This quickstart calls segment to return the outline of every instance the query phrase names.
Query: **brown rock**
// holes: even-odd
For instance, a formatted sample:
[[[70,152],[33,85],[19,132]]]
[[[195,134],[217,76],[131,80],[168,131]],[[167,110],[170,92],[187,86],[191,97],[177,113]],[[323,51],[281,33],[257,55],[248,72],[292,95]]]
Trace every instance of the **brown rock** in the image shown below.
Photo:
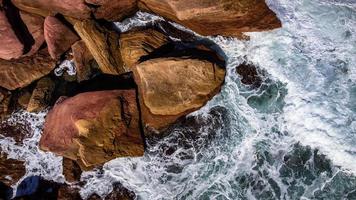
[[[81,176],[82,172],[79,165],[74,161],[70,159],[66,158],[63,158],[63,174],[65,177],[66,181],[71,182],[76,182],[80,181]]]
[[[22,145],[25,138],[28,138],[32,136],[30,126],[31,126],[29,122],[23,123],[9,123],[8,121],[4,121],[0,123],[0,135],[4,137],[9,137],[13,139],[14,139],[16,145]]]
[[[114,90],[110,91],[105,91],[82,93],[73,97],[63,100],[54,106],[47,116],[45,121],[44,130],[40,142],[40,148],[47,151],[51,151],[59,155],[78,161],[82,169],[88,169],[118,157],[131,156],[142,156],[144,149],[139,127],[139,115],[136,100],[136,95],[135,90]]]
[[[39,15],[40,15],[45,17],[50,15],[53,16],[58,13],[79,19],[86,19],[90,18],[91,13],[91,9],[86,5],[85,4],[84,0],[12,0],[12,3],[17,7],[22,10]]]
[[[108,30],[100,25],[94,21],[79,21],[75,23],[74,27],[86,45],[98,64],[100,69],[103,73],[116,75],[121,74],[128,71],[123,67],[123,63],[121,58],[119,42],[119,36],[116,32]]]
[[[94,69],[98,67],[96,62],[94,58],[85,44],[84,41],[81,40],[72,45],[73,58],[76,68],[77,81],[79,82],[90,79],[90,77],[92,74]]]
[[[78,40],[79,40],[79,37],[70,29],[64,25],[61,21],[54,17],[49,16],[45,18],[44,27],[44,34],[46,42],[48,46],[48,49],[49,53],[53,59],[59,59],[62,54],[66,52],[70,48],[72,44]]]
[[[22,90],[24,91],[21,91],[17,100],[17,102],[21,108],[27,109],[27,107],[32,95],[30,92],[31,91],[26,90]]]
[[[5,17],[5,13],[0,7],[0,55],[0,59],[10,60],[11,59],[16,59],[20,57],[23,53],[24,49],[24,46],[18,38],[12,28],[6,16]]]
[[[43,26],[44,22],[44,18],[40,16],[32,14],[22,11],[20,11],[20,15],[28,30],[32,36],[34,40],[34,44],[32,45],[31,49],[27,54],[26,52],[25,56],[31,56],[38,51],[41,46],[44,42],[45,41],[44,36],[44,28]]]
[[[2,152],[0,152],[0,182],[2,182],[9,186],[16,184],[25,174],[26,172],[24,164],[24,162],[22,161],[7,158],[7,154]]]
[[[0,86],[5,88],[9,90],[13,90],[24,87],[28,85],[34,81],[48,74],[54,69],[55,65],[55,61],[51,59],[48,54],[47,49],[44,49],[39,51],[35,54],[33,56],[20,58],[21,59],[10,61],[0,59]]]
[[[156,49],[168,43],[168,38],[163,34],[155,30],[150,28],[151,29],[131,31],[126,33],[121,34],[120,39],[121,55],[126,68],[131,70],[134,65],[138,63],[139,59],[143,56],[147,55],[152,52]]]
[[[99,7],[94,11],[94,14],[95,18],[100,19],[105,19],[111,21],[120,21],[126,17],[133,14],[138,10],[137,5],[137,0],[85,0],[85,2]]]
[[[259,75],[257,71],[255,66],[252,65],[247,63],[243,63],[236,68],[236,72],[240,75],[242,76],[241,82],[244,84],[249,85],[251,85],[256,88],[260,87],[260,86],[262,83],[261,77]]]
[[[10,107],[11,94],[10,92],[1,88],[0,89],[0,119],[1,121],[5,119],[10,113],[10,110],[9,105]]]
[[[141,110],[144,123],[148,128],[153,128],[159,131],[167,127],[181,117],[204,106],[219,90],[224,80],[225,70],[221,68],[214,63],[204,60],[184,58],[158,58],[146,61],[134,67],[134,75],[139,91]]]
[[[36,86],[33,92],[27,107],[27,111],[30,112],[38,112],[44,110],[49,104],[51,100],[53,91],[54,91],[55,87],[55,83],[48,77],[44,77],[38,81]]]
[[[212,1],[190,0],[179,0],[175,1],[167,0],[140,0],[139,5],[140,9],[153,12],[183,25],[202,35],[212,35],[235,36],[240,37],[242,32],[248,32],[263,31],[281,27],[281,23],[274,13],[270,10],[264,1],[258,0],[220,0]]]
[[[58,195],[57,200],[82,200],[82,199],[79,193],[79,189],[78,188],[67,185],[61,185],[58,191]]]
[[[105,199],[106,200],[134,200],[136,196],[135,193],[134,193],[121,185],[120,183],[114,183],[113,191],[106,196]]]

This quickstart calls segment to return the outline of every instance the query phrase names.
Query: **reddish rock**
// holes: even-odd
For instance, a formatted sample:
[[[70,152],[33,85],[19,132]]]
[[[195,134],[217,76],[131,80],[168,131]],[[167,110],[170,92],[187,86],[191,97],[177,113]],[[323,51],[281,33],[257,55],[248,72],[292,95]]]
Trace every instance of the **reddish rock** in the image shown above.
[[[88,80],[92,74],[94,69],[98,68],[97,64],[94,58],[87,47],[86,46],[84,41],[81,40],[72,45],[73,58],[76,68],[77,81],[80,82],[86,80]]]
[[[94,14],[95,18],[100,19],[105,19],[111,21],[120,21],[126,17],[131,15],[135,13],[138,9],[137,4],[137,0],[85,0],[85,2],[94,5],[98,7],[95,9]]]
[[[80,181],[81,176],[82,172],[79,165],[74,161],[70,159],[66,158],[63,158],[63,164],[62,162],[63,168],[63,174],[65,177],[66,181],[71,182],[76,182]]]
[[[5,88],[9,90],[13,90],[24,87],[28,85],[34,81],[46,75],[52,71],[55,67],[55,61],[51,59],[46,49],[42,49],[35,54],[31,56],[9,61],[0,59],[0,86]]]
[[[22,56],[24,50],[24,46],[18,38],[12,28],[3,10],[1,8],[0,10],[0,59],[10,60],[11,59],[16,59]]]
[[[85,4],[84,0],[12,0],[12,3],[17,7],[22,10],[39,15],[46,17],[47,16],[53,16],[59,13],[61,14],[79,19],[86,19],[90,18],[91,13],[91,9],[86,5]]]
[[[49,53],[53,59],[59,59],[62,54],[66,52],[70,48],[72,44],[76,42],[79,38],[75,33],[59,20],[58,19],[54,17],[49,16],[45,18],[44,27],[44,34],[45,38],[48,48]]]
[[[7,158],[7,154],[2,152],[0,152],[0,182],[2,182],[9,186],[11,186],[15,184],[24,176],[26,172],[24,164],[24,162],[22,161]]]
[[[178,0],[174,1],[170,0],[140,0],[139,7],[143,10],[152,12],[181,24],[202,35],[212,35],[235,36],[241,37],[243,32],[250,32],[263,31],[281,27],[281,23],[274,13],[268,7],[264,1],[258,0],[225,0],[213,1],[191,0]]]
[[[34,40],[34,44],[32,45],[31,49],[27,54],[26,52],[25,56],[31,56],[38,51],[41,46],[44,42],[45,41],[44,36],[44,28],[43,26],[44,22],[44,18],[40,16],[32,14],[22,11],[20,11],[20,15],[28,30],[32,36]]]
[[[46,119],[42,136],[40,142],[40,149],[53,152],[58,155],[66,157],[77,161],[80,165],[82,169],[86,170],[115,158],[129,156],[142,156],[144,151],[143,146],[143,142],[140,134],[139,121],[139,114],[136,102],[136,94],[135,90],[114,90],[110,91],[103,91],[82,93],[73,97],[58,102],[48,114]]]

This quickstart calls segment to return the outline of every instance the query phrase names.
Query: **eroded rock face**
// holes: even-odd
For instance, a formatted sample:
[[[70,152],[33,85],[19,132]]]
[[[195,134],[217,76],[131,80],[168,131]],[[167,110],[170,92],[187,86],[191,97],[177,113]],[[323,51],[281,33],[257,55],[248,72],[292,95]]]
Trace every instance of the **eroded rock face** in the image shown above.
[[[27,107],[27,111],[30,112],[38,112],[44,110],[49,104],[51,100],[52,96],[52,94],[55,88],[55,83],[48,77],[44,77],[46,78],[43,78],[38,81],[30,99]]]
[[[95,18],[100,19],[105,19],[111,21],[121,21],[123,18],[133,14],[138,10],[137,5],[137,0],[85,0],[85,2],[99,7],[95,9],[94,14]]]
[[[134,65],[138,63],[139,59],[143,56],[145,56],[152,52],[156,49],[168,43],[168,37],[154,29],[150,28],[151,29],[131,31],[124,33],[120,35],[120,45],[121,55],[126,67],[131,70]]]
[[[139,115],[136,100],[136,94],[134,90],[114,90],[110,91],[106,91],[82,93],[73,97],[64,100],[60,100],[48,114],[45,122],[44,129],[40,142],[40,148],[77,161],[81,168],[90,168],[96,165],[101,164],[117,157],[132,156],[142,156],[144,151],[143,146],[143,141],[140,134],[139,121]]]
[[[119,36],[116,32],[108,30],[100,25],[94,21],[76,21],[74,27],[75,29],[85,43],[91,53],[95,59],[99,66],[102,72],[107,74],[118,75],[128,71],[124,68],[120,52]]]
[[[140,102],[142,115],[145,126],[159,131],[167,127],[181,117],[204,106],[220,89],[225,77],[225,70],[214,63],[204,60],[185,58],[175,58],[170,57],[166,58],[158,58],[146,61],[134,67],[134,77],[139,89]]]
[[[248,32],[263,31],[281,27],[281,23],[274,13],[270,10],[264,1],[258,0],[222,0],[212,1],[190,0],[179,0],[175,1],[167,0],[141,0],[139,4],[140,9],[150,11],[169,19],[181,24],[202,35],[212,35],[235,36],[240,37],[242,32]]]
[[[25,56],[31,56],[36,53],[44,42],[45,41],[44,36],[44,28],[43,26],[44,22],[44,18],[40,16],[32,14],[22,11],[20,11],[20,14],[21,18],[25,24],[29,32],[32,36],[34,40],[34,44],[32,45],[31,49],[27,54],[26,52]]]
[[[76,71],[77,81],[80,82],[85,80],[89,80],[94,70],[98,67],[96,62],[94,58],[85,44],[84,41],[80,40],[81,41],[78,41],[74,44],[72,46],[73,59],[76,67]]]
[[[0,59],[3,59],[7,60],[19,58],[23,53],[24,49],[24,46],[18,38],[12,28],[6,16],[4,11],[0,8],[0,55]]]
[[[39,15],[46,17],[47,16],[53,16],[58,13],[79,19],[85,19],[90,18],[91,10],[85,3],[84,0],[12,0],[12,3],[17,7],[22,10]]]
[[[0,86],[5,88],[9,90],[13,90],[24,87],[28,85],[34,81],[46,75],[52,71],[56,65],[54,60],[51,59],[46,49],[42,49],[32,56],[28,57],[24,57],[17,60],[13,60],[9,61],[0,59]]]
[[[24,176],[26,172],[24,164],[24,162],[18,160],[7,158],[7,154],[2,152],[0,152],[0,182],[2,182],[8,186],[11,186],[15,184]]]
[[[79,40],[79,37],[71,30],[68,27],[55,17],[48,16],[45,20],[44,25],[44,34],[45,38],[48,48],[49,53],[53,59],[59,59],[62,54],[66,52],[70,48],[72,44]]]

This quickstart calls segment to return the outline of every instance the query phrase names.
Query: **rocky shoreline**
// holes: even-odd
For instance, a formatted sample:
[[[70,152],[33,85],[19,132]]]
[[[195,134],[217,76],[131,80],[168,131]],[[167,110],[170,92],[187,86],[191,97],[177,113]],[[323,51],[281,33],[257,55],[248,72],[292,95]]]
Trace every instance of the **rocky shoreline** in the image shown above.
[[[19,184],[18,188],[25,187],[32,183],[37,185],[32,192],[12,194],[12,188],[25,174],[24,162],[8,158],[4,152],[0,155],[0,178],[1,188],[0,199],[81,199],[79,192],[81,172],[101,167],[104,163],[119,157],[135,157],[144,155],[146,138],[163,137],[165,130],[185,119],[186,115],[201,108],[219,92],[225,77],[225,57],[212,42],[176,28],[169,21],[180,24],[203,36],[218,35],[248,39],[242,33],[253,31],[265,31],[280,27],[281,23],[276,16],[263,1],[247,0],[237,2],[233,0],[206,1],[184,0],[175,1],[165,0],[76,0],[70,1],[48,0],[0,0],[0,82],[0,116],[3,121],[15,111],[39,112],[49,108],[39,145],[40,149],[63,157],[63,174],[71,185],[49,182],[39,177],[28,177]],[[167,19],[160,22],[121,33],[113,23],[131,16],[139,10],[152,13]],[[11,137],[20,143],[27,134],[26,127],[14,127],[3,122],[0,128],[0,136]],[[135,195],[123,187],[118,183],[105,199],[133,199]],[[255,70],[246,64],[239,72],[244,78],[246,84],[258,85],[259,79]],[[61,72],[62,76],[55,75],[59,65],[73,65],[76,73]],[[101,199],[96,194],[88,199]]]

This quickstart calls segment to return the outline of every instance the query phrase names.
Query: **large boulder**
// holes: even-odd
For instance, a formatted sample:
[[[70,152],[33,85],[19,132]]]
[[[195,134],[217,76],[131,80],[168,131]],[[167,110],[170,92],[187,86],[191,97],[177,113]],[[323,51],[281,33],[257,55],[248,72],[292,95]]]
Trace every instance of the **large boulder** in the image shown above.
[[[191,0],[178,0],[174,1],[168,0],[140,0],[139,5],[140,9],[153,12],[157,14],[181,24],[202,35],[212,35],[235,36],[240,37],[242,32],[251,32],[268,30],[280,27],[281,23],[273,11],[271,11],[263,0],[217,0],[213,1]]]
[[[8,186],[11,186],[15,184],[24,176],[26,172],[25,168],[24,161],[14,160],[16,159],[7,158],[7,154],[2,152],[0,152],[0,181]]]
[[[135,13],[138,9],[137,4],[137,0],[85,0],[86,3],[93,5],[97,7],[93,13],[94,13],[95,18],[100,19],[105,19],[111,21],[120,21],[126,17]]]
[[[91,9],[85,4],[84,0],[11,0],[14,5],[20,9],[25,11],[46,17],[47,16],[53,16],[59,13],[61,14],[79,19],[85,19],[90,18],[91,13]]]
[[[44,27],[44,34],[45,38],[48,48],[49,53],[53,59],[59,59],[62,54],[66,52],[70,48],[72,44],[79,40],[79,37],[70,29],[58,19],[55,17],[49,16],[45,18]]]
[[[84,41],[80,40],[73,44],[72,47],[73,60],[76,67],[76,71],[77,81],[80,82],[87,80],[89,80],[91,76],[98,67],[98,66],[94,58],[87,47],[86,46]]]
[[[38,15],[31,14],[23,11],[20,11],[20,15],[29,32],[33,38],[34,42],[29,52],[24,55],[27,56],[31,56],[37,52],[45,41],[44,36],[44,25],[43,27],[44,22],[44,18]]]
[[[206,60],[187,58],[180,58],[169,57],[165,58],[157,58],[146,61],[139,64],[134,67],[134,77],[138,86],[142,117],[147,130],[155,130],[160,131],[164,129],[181,117],[204,106],[219,90],[224,81],[225,74],[225,70],[216,64]]]
[[[78,21],[74,22],[74,27],[77,32],[85,43],[91,53],[95,59],[99,66],[102,72],[106,74],[119,75],[128,71],[124,68],[120,52],[119,38],[119,34],[114,31],[109,30],[102,26],[100,26],[97,22],[90,20],[85,21]]]
[[[24,50],[24,46],[18,38],[12,28],[6,16],[4,11],[0,8],[0,55],[0,59],[4,59],[7,60],[19,58],[21,56],[22,56]]]
[[[13,90],[24,87],[28,85],[34,81],[48,74],[54,69],[56,64],[54,60],[50,58],[49,53],[48,55],[47,49],[42,49],[32,56],[28,57],[24,57],[17,60],[0,60],[0,86],[5,88],[9,90]]]
[[[121,55],[126,68],[131,70],[134,65],[137,64],[140,58],[149,54],[160,47],[168,43],[169,40],[167,36],[160,32],[152,28],[142,30],[136,30],[127,32],[120,35],[120,45]]]
[[[135,90],[112,90],[110,91],[103,91],[82,93],[73,97],[64,100],[60,100],[47,115],[42,136],[40,142],[40,148],[77,161],[84,170],[88,169],[118,157],[131,156],[142,156],[144,151],[143,146],[143,141],[141,137],[139,125],[139,113],[136,101],[136,94]]]

